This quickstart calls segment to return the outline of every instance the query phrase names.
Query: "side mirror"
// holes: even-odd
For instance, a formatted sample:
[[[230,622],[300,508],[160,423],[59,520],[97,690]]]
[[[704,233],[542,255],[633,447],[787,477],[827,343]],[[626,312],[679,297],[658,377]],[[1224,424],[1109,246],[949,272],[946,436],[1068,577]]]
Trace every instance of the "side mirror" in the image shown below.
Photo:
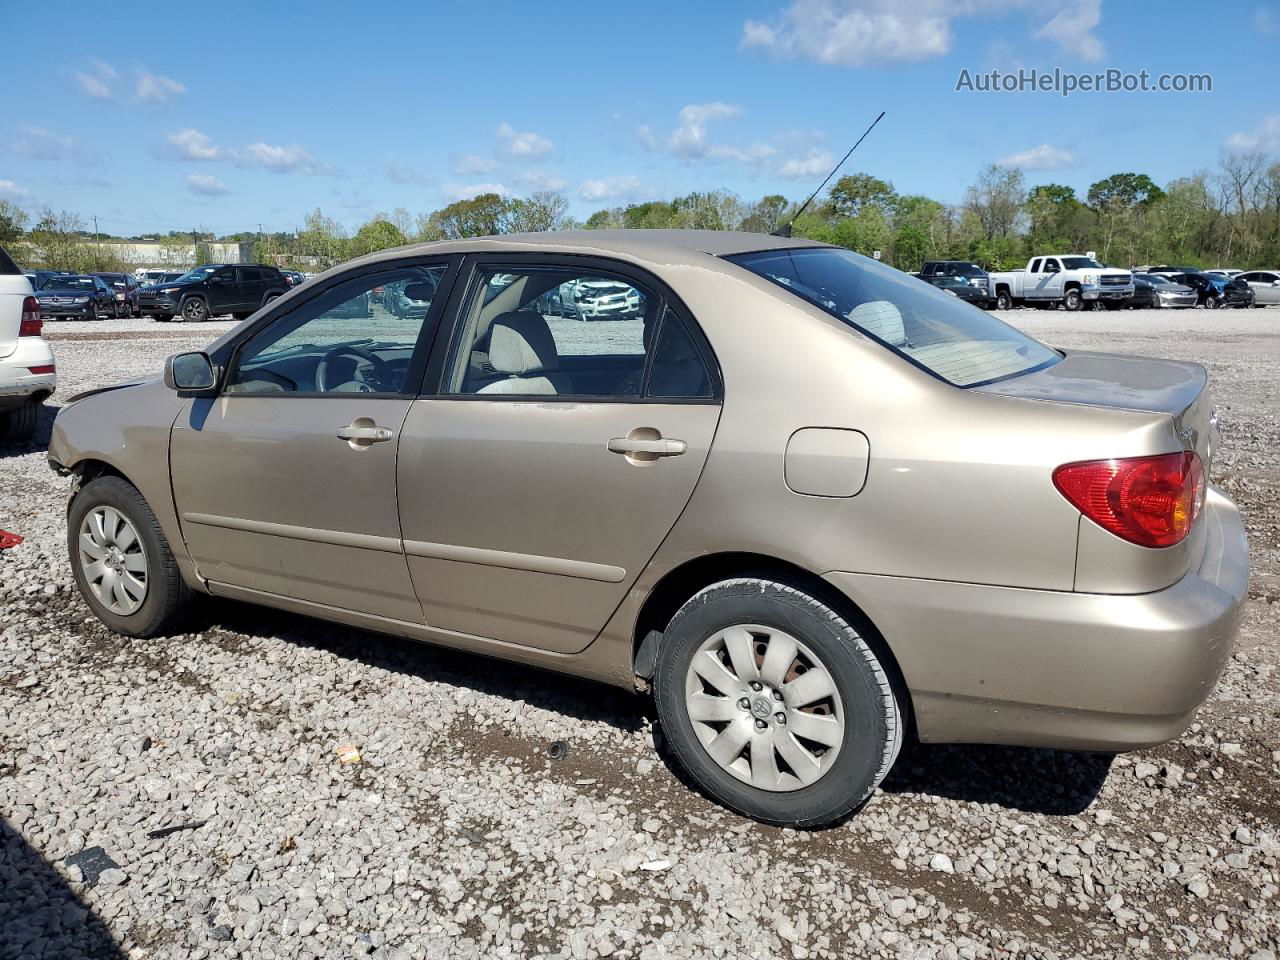
[[[164,385],[173,390],[182,392],[191,391],[206,391],[214,388],[216,380],[212,362],[207,354],[199,351],[172,355],[166,360],[164,372]]]

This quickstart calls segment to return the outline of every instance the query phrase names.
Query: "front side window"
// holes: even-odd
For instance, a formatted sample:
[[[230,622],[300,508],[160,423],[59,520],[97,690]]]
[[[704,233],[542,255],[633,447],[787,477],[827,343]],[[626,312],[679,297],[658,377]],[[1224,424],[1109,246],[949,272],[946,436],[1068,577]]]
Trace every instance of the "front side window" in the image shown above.
[[[229,393],[328,393],[401,394],[408,390],[407,372],[426,317],[447,268],[441,265],[405,267],[361,276],[329,288],[281,316],[242,345],[224,390]]]
[[[814,247],[763,251],[732,256],[727,259],[774,282],[864,332],[935,376],[960,387],[976,386],[1041,369],[1059,361],[1058,353],[979,309],[895,269],[840,248]]]
[[[645,395],[647,376],[650,397],[708,399],[713,395],[711,375],[682,321],[657,294],[620,275],[553,268],[526,270],[480,270],[473,285],[442,392],[466,395],[638,399]]]

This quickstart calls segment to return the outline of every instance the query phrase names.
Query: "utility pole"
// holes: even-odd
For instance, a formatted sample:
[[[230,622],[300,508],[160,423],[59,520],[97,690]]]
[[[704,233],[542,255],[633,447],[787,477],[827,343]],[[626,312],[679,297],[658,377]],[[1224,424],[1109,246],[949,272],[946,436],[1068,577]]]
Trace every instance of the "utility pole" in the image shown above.
[[[98,226],[98,218],[93,214],[93,218],[95,229],[95,267],[101,271],[100,236]]]

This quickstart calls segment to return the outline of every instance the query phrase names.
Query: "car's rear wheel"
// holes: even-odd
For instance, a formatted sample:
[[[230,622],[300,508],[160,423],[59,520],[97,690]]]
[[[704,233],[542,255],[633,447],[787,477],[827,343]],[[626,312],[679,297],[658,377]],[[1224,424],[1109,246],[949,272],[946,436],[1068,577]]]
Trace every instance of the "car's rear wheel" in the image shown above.
[[[838,821],[858,809],[888,772],[901,748],[903,715],[886,670],[861,634],[827,602],[789,584],[764,578],[742,578],[721,582],[699,592],[676,613],[663,636],[654,683],[658,716],[676,757],[696,783],[716,800],[745,815],[773,824],[816,828]]]
[[[1213,295],[1209,295],[1205,297],[1204,305],[1206,309],[1218,309],[1221,305],[1221,300],[1217,297]]]
[[[72,569],[78,588],[95,616],[116,632],[135,637],[149,637],[171,632],[189,595],[163,531],[148,504],[135,487],[119,477],[105,475],[85,485],[72,501],[68,516],[68,545]]]
[[[38,425],[41,402],[35,399],[30,399],[18,406],[0,414],[0,442],[17,443],[25,443],[33,438]]]
[[[203,322],[209,318],[209,310],[207,304],[201,297],[189,297],[181,305],[181,315],[184,322]]]

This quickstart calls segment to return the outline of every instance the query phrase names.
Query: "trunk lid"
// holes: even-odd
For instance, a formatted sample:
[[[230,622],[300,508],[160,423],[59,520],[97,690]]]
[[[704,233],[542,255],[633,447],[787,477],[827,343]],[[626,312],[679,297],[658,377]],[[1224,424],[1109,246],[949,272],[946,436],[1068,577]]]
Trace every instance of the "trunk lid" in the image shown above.
[[[1083,351],[1067,351],[1062,361],[1048,368],[1010,379],[974,388],[984,392],[1006,396],[1168,415],[1172,418],[1175,432],[1185,450],[1194,450],[1201,458],[1207,479],[1217,441],[1217,419],[1205,369],[1197,363]]]

